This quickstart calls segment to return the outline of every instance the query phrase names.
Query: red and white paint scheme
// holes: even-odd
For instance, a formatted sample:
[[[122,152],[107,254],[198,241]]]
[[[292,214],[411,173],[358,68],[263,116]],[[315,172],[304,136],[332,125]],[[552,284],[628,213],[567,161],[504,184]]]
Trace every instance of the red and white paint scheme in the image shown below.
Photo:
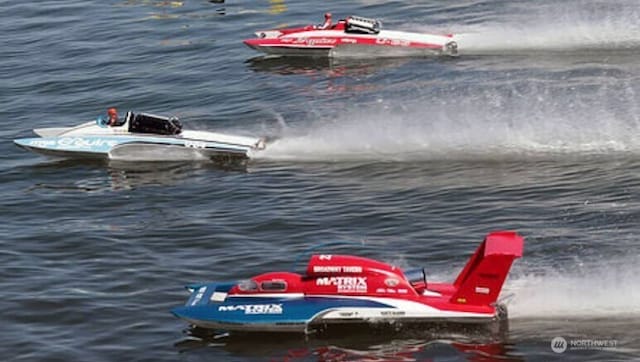
[[[231,283],[209,283],[189,286],[191,296],[185,306],[172,310],[175,315],[199,327],[251,331],[307,331],[317,326],[362,322],[435,322],[458,323],[488,323],[506,321],[506,308],[497,302],[501,289],[514,260],[522,256],[524,239],[516,233],[509,231],[491,232],[474,253],[452,284],[427,280],[426,271],[422,269],[404,272],[398,267],[374,260],[357,256],[325,254],[312,256],[304,273],[272,272],[261,274],[249,279]]]
[[[350,16],[326,28],[322,26],[309,25],[304,27],[262,31],[256,32],[256,38],[244,40],[244,43],[250,47],[268,54],[295,56],[327,56],[332,57],[385,56],[457,55],[457,45],[452,34],[440,35],[387,30],[381,30],[381,21],[354,16]]]

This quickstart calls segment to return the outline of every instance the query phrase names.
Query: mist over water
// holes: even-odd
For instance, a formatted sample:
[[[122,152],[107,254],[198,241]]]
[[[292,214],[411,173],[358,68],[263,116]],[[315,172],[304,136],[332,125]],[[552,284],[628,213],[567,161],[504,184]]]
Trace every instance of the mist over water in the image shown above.
[[[516,53],[563,52],[561,53],[603,51],[640,50],[640,12],[635,1],[598,2],[594,1],[565,1],[563,2],[537,2],[534,6],[517,3],[505,4],[506,8],[515,12],[489,23],[468,25],[457,28],[455,32],[461,54],[502,54],[507,55]]]
[[[434,88],[431,83],[414,85],[411,95],[377,97],[364,106],[348,102],[336,104],[338,110],[332,118],[310,118],[303,127],[284,130],[279,140],[258,158],[318,161],[333,160],[370,160],[379,159],[393,161],[559,157],[589,154],[596,155],[637,154],[640,150],[640,91],[637,56],[640,52],[640,12],[635,2],[600,3],[596,2],[570,1],[560,3],[550,2],[538,3],[534,6],[519,4],[504,4],[509,11],[494,22],[460,25],[456,29],[461,57],[448,64],[454,73],[442,80],[442,85]],[[486,55],[503,55],[506,62],[497,62]],[[469,76],[458,68],[475,69]],[[424,32],[434,27],[424,27]]]
[[[500,80],[478,85],[453,85],[444,92],[422,88],[412,100],[389,99],[364,107],[349,104],[332,119],[313,119],[302,128],[288,129],[258,158],[322,161],[327,160],[372,160],[379,159],[393,161],[520,158],[557,157],[591,154],[637,154],[640,150],[640,120],[638,110],[640,99],[639,83],[633,79],[622,79],[615,83],[601,82],[593,74],[581,84],[566,84],[559,86],[544,79],[528,82]],[[604,71],[600,77],[605,77],[610,72]],[[532,78],[541,74],[534,72]]]
[[[585,319],[589,320],[607,317],[640,319],[640,291],[633,286],[640,284],[640,255],[634,255],[630,257],[610,260],[605,264],[568,264],[562,269],[556,269],[547,266],[544,271],[539,274],[513,275],[504,291],[503,295],[514,295],[508,303],[510,315],[515,318],[532,318],[549,319],[564,318]]]

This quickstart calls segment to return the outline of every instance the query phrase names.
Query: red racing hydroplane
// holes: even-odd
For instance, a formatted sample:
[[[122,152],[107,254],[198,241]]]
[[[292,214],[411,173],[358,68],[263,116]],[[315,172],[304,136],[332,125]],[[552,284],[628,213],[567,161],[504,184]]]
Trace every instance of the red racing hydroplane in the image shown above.
[[[387,57],[437,55],[457,55],[457,44],[452,34],[441,35],[387,30],[382,30],[382,26],[379,20],[365,18],[357,16],[350,16],[332,25],[329,13],[327,21],[322,25],[310,25],[302,27],[260,31],[255,32],[256,38],[244,40],[245,45],[268,54],[291,56],[359,57],[364,56]]]
[[[424,269],[403,272],[399,267],[363,257],[329,254],[312,256],[304,273],[272,272],[261,274],[245,280],[223,283],[194,284],[187,287],[191,294],[185,305],[172,310],[173,314],[197,327],[229,331],[264,332],[306,332],[335,324],[415,322],[490,324],[506,320],[506,307],[497,303],[500,292],[514,259],[522,256],[524,239],[515,232],[500,231],[488,234],[452,284],[429,281]]]

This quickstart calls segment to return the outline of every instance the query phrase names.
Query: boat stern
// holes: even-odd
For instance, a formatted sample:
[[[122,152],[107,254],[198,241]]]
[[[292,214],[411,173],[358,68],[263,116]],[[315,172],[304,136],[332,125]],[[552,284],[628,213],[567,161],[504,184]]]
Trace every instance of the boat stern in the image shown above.
[[[443,48],[443,52],[445,55],[456,56],[458,55],[458,45],[456,41],[450,41],[445,44]]]

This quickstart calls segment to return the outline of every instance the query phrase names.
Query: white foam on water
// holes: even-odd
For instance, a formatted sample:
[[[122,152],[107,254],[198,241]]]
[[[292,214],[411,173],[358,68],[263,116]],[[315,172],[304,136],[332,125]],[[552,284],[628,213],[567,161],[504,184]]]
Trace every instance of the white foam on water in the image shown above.
[[[483,89],[465,94],[425,94],[412,104],[406,104],[402,101],[389,101],[390,104],[347,109],[335,119],[316,119],[301,127],[285,129],[279,139],[269,145],[265,151],[255,154],[257,158],[284,160],[325,161],[373,160],[392,161],[523,158],[591,154],[640,153],[640,117],[637,85],[623,81],[613,85],[600,84],[595,92],[583,93],[569,87],[560,90],[533,82],[523,89],[520,85],[492,90]]]
[[[640,315],[640,255],[622,260],[607,260],[597,265],[579,265],[563,270],[548,268],[543,273],[512,275],[502,291],[502,295],[513,295],[508,302],[509,317],[540,318],[580,318],[623,317],[632,316],[637,319]]]
[[[519,13],[509,12],[507,17],[492,22],[486,21],[478,25],[457,26],[454,32],[459,46],[460,54],[483,54],[520,52],[525,51],[568,51],[601,49],[605,50],[640,49],[640,10],[636,1],[625,0],[612,2],[584,1],[570,1],[514,5]]]

